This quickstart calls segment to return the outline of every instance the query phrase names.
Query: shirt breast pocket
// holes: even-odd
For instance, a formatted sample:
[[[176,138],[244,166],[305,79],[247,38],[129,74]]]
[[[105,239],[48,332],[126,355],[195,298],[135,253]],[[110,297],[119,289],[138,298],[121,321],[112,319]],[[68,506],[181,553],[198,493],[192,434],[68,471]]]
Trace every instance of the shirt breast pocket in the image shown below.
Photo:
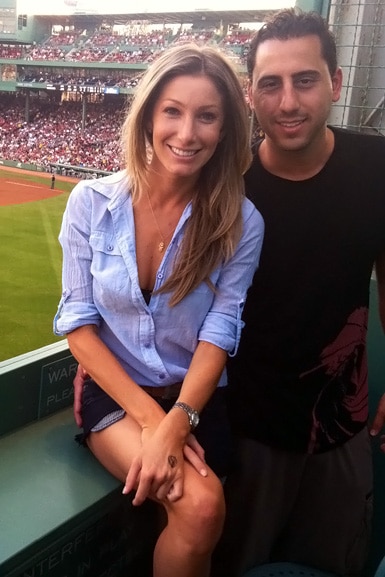
[[[91,235],[89,240],[92,251],[91,273],[94,280],[94,289],[99,288],[104,295],[127,289],[128,277],[128,272],[121,251],[115,238],[111,235],[106,234],[102,232],[96,232]]]

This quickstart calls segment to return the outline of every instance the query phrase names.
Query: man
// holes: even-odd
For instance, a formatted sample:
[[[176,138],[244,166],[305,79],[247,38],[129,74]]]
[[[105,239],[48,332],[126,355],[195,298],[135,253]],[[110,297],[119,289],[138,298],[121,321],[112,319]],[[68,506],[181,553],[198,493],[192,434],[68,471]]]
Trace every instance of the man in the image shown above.
[[[226,485],[228,505],[227,523],[220,552],[226,571],[218,574],[237,577],[254,565],[276,561],[293,561],[343,575],[357,575],[365,562],[372,506],[372,473],[370,440],[367,428],[368,408],[366,345],[370,277],[375,264],[379,290],[381,323],[385,327],[385,139],[327,127],[331,104],[339,100],[343,75],[337,65],[335,42],[320,15],[290,9],[281,11],[263,26],[252,42],[248,56],[249,99],[264,137],[256,147],[254,163],[245,178],[247,194],[265,218],[266,233],[260,264],[248,296],[244,314],[245,325],[239,351],[230,368],[231,382],[229,404],[233,425],[238,438],[236,466]],[[371,432],[377,435],[384,421],[384,397]]]

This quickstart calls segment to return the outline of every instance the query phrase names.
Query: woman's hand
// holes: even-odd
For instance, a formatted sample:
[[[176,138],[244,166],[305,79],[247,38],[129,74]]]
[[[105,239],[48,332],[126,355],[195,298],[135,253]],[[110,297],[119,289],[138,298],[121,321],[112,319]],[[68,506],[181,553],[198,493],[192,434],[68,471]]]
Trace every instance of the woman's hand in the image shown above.
[[[170,427],[169,419],[165,417],[156,430],[151,430],[147,427],[142,430],[142,448],[139,454],[133,460],[127,475],[123,493],[127,494],[136,487],[136,493],[133,501],[133,505],[141,505],[149,495],[161,501],[167,498],[173,501],[179,499],[183,494],[184,460],[183,452],[184,446],[183,436],[177,433],[176,427]]]
[[[209,474],[204,458],[204,451],[193,434],[188,434],[186,439],[183,443],[183,436],[179,439],[175,434],[177,425],[170,423],[171,419],[165,419],[153,433],[149,428],[144,428],[142,432],[142,451],[133,461],[127,476],[123,491],[125,495],[137,486],[136,494],[132,504],[139,505],[151,494],[161,501],[166,498],[172,502],[178,500],[183,494],[184,464],[186,459],[196,470],[200,474],[205,477]]]

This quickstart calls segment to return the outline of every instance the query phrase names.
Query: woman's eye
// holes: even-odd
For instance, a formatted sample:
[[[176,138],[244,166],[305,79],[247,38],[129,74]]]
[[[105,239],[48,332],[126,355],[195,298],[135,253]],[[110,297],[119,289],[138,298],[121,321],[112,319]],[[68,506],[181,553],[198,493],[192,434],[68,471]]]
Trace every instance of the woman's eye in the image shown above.
[[[203,121],[206,122],[213,122],[217,119],[217,115],[215,113],[211,112],[203,112],[200,116]]]
[[[168,107],[165,109],[165,113],[170,116],[174,116],[178,115],[179,112],[178,109],[177,109],[173,107]]]

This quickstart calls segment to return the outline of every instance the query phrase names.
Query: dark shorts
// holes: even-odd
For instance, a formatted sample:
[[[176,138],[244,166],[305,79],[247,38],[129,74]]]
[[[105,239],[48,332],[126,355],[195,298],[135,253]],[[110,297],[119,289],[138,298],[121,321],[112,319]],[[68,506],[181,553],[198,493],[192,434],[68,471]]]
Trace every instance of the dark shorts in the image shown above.
[[[223,389],[218,387],[201,413],[198,427],[194,430],[194,434],[205,451],[206,462],[220,478],[226,476],[232,455],[233,446]],[[77,440],[83,443],[93,428],[105,417],[115,411],[121,410],[120,406],[99,387],[93,380],[89,378],[84,385],[82,404],[83,434],[77,437]],[[156,398],[156,400],[167,413],[171,408],[177,399],[166,399]]]

